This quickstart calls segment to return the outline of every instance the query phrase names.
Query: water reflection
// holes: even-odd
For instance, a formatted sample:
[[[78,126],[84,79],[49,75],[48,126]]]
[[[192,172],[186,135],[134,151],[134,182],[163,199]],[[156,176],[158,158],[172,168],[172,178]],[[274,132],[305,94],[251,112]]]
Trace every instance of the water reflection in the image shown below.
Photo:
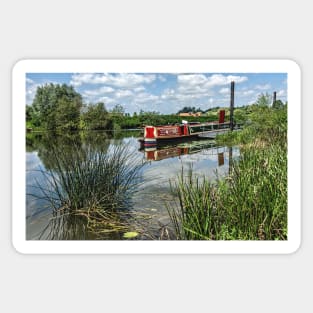
[[[232,149],[227,149],[227,147],[221,147],[216,145],[215,141],[209,140],[198,140],[200,141],[195,141],[176,145],[174,141],[171,145],[167,145],[152,147],[140,147],[139,151],[144,152],[145,159],[149,161],[158,161],[163,160],[169,158],[173,158],[178,157],[179,159],[181,155],[196,154],[200,153],[213,156],[216,155],[217,157],[217,165],[222,166],[225,164],[224,155],[229,150],[229,159],[232,159]]]
[[[230,149],[229,147],[215,145],[215,141],[204,139],[179,143],[172,142],[172,145],[159,145],[156,147],[140,147],[139,151],[148,162],[143,175],[144,184],[143,184],[139,193],[133,197],[134,205],[134,210],[148,214],[153,214],[153,219],[149,221],[148,230],[149,228],[149,234],[153,234],[154,238],[158,239],[163,230],[170,226],[171,224],[166,207],[170,204],[175,205],[175,200],[170,186],[170,182],[175,182],[181,174],[187,175],[190,166],[194,174],[200,177],[204,175],[209,179],[215,180],[219,177],[227,175],[229,170],[229,164],[233,162],[231,159],[239,156],[239,148]]]
[[[169,221],[166,204],[173,201],[169,181],[176,179],[181,172],[182,167],[192,165],[195,174],[204,175],[214,178],[217,174],[226,175],[233,158],[239,155],[238,148],[217,147],[213,141],[207,140],[201,140],[146,149],[141,149],[138,140],[139,132],[79,132],[61,135],[49,133],[27,133],[26,144],[27,170],[26,174],[27,186],[26,221],[27,239],[77,240],[113,239],[117,240],[124,239],[122,235],[130,225],[140,231],[141,235],[138,239],[169,239],[168,225]],[[64,172],[70,173],[78,169],[83,170],[87,162],[94,171],[92,176],[96,183],[93,187],[89,181],[81,180],[80,176],[69,176],[67,183],[72,192],[83,206],[85,197],[81,190],[83,186],[92,186],[88,190],[89,195],[105,183],[99,178],[97,166],[92,167],[94,155],[110,155],[113,146],[124,148],[127,144],[130,148],[132,156],[147,164],[141,169],[141,180],[136,192],[132,195],[126,211],[104,216],[98,211],[92,211],[90,216],[83,214],[70,214],[62,212],[63,204],[55,202],[54,205],[46,201],[47,195],[51,196],[56,191],[46,186],[51,176],[45,174],[48,170],[60,176],[60,168]],[[114,225],[115,228],[110,230],[109,224]],[[96,220],[102,223],[91,224]],[[73,183],[77,178],[80,183]],[[54,206],[59,209],[50,209]]]
[[[84,148],[85,149],[91,149],[95,152],[104,152],[108,149],[110,142],[107,140],[113,138],[110,133],[104,132],[100,133],[96,132],[80,132],[66,133],[62,135],[50,132],[48,133],[28,133],[26,137],[26,152],[36,152],[38,156],[43,164],[45,169],[48,170],[55,169],[57,165],[55,164],[56,160],[55,156],[52,152],[51,148],[53,147],[57,148],[61,147],[65,158],[70,160],[74,154],[76,154],[78,149]]]
[[[48,134],[27,139],[31,148],[27,154],[27,220],[29,229],[34,229],[33,224],[38,225],[37,221],[43,221],[45,212],[46,224],[43,231],[37,230],[38,239],[89,239],[90,234],[102,239],[109,233],[111,240],[117,234],[126,229],[126,212],[131,206],[130,201],[132,192],[138,182],[142,163],[125,142],[123,145],[120,139],[112,138],[106,133],[99,133],[81,134],[77,133],[72,136],[63,136]],[[105,233],[99,237],[99,233]]]

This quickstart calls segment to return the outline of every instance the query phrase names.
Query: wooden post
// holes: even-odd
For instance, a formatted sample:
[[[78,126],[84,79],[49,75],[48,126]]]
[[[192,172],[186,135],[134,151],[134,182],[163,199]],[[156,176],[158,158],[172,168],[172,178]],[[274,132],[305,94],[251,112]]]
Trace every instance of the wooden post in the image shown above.
[[[276,99],[276,91],[274,91],[273,94],[273,98],[272,107],[275,107]]]
[[[231,90],[230,107],[230,130],[232,131],[234,128],[234,120],[233,116],[234,110],[234,91],[235,83],[233,80],[231,83]]]
[[[223,166],[224,164],[224,152],[220,152],[222,153],[218,153],[218,166]]]
[[[231,175],[233,167],[233,148],[231,145],[229,148],[229,161],[228,163],[229,169],[228,168],[229,172],[228,174]]]

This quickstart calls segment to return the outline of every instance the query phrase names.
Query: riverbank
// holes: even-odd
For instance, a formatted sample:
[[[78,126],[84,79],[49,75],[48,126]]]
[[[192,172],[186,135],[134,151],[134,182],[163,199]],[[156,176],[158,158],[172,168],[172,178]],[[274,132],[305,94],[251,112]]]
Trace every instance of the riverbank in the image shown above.
[[[167,208],[175,229],[176,238],[184,240],[286,240],[288,236],[287,209],[287,106],[279,109],[275,109],[267,107],[257,107],[251,116],[251,122],[240,132],[235,132],[222,135],[217,138],[217,144],[240,145],[240,158],[234,161],[228,176],[214,181],[206,177],[195,176],[190,170],[186,175],[182,174],[172,188],[179,200],[176,207]]]

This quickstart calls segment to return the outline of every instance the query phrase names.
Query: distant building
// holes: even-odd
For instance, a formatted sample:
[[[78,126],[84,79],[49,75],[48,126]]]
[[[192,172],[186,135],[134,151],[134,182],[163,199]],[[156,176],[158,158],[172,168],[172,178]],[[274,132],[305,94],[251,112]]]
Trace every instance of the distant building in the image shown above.
[[[197,117],[202,115],[202,112],[198,112],[194,113],[193,112],[190,112],[186,113],[179,113],[179,116],[183,117],[194,116],[192,117]]]

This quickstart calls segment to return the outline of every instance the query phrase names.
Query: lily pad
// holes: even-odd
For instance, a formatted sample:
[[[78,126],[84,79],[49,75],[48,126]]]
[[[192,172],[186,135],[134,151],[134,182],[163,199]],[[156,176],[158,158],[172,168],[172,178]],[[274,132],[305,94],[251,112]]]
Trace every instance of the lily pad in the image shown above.
[[[128,238],[126,239],[134,238],[138,236],[138,232],[126,232],[125,234],[124,232],[123,238]]]

